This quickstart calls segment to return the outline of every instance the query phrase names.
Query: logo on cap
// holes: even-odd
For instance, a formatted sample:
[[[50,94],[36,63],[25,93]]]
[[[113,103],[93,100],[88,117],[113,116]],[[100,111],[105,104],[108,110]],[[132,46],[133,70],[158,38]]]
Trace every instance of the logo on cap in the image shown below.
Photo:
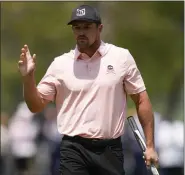
[[[77,9],[76,14],[76,16],[84,16],[85,14],[85,8],[81,9]]]

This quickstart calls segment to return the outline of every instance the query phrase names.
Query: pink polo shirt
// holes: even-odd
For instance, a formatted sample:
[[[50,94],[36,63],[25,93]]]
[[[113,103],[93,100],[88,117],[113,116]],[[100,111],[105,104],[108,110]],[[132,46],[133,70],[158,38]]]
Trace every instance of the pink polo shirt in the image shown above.
[[[73,136],[78,135],[89,138],[116,138],[122,135],[124,130],[124,124],[126,116],[126,94],[134,94],[139,93],[145,90],[145,86],[143,80],[134,60],[132,56],[128,50],[108,43],[101,42],[100,46],[96,53],[90,58],[85,54],[79,52],[77,48],[56,58],[49,67],[45,75],[37,86],[38,90],[43,98],[55,102],[57,110],[57,123],[58,131],[62,134]]]

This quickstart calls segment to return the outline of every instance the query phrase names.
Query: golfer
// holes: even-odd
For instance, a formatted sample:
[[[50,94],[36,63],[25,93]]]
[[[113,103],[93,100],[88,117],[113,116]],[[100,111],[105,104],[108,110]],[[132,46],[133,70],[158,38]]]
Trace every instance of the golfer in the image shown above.
[[[124,131],[124,125],[126,117],[126,111],[127,95],[130,95],[135,103],[138,115],[143,128],[146,139],[147,149],[145,153],[145,160],[147,165],[158,163],[158,157],[155,150],[154,143],[154,119],[151,104],[141,75],[131,54],[128,50],[102,41],[100,37],[103,27],[99,13],[95,8],[87,5],[82,5],[73,10],[71,18],[68,24],[72,26],[72,30],[76,41],[76,47],[68,52],[55,58],[49,67],[44,76],[37,86],[35,82],[36,55],[31,56],[28,46],[26,44],[21,50],[20,59],[18,63],[20,72],[22,77],[25,100],[31,112],[41,112],[49,102],[55,102],[57,110],[57,123],[58,131],[64,136],[60,148],[60,175],[124,175],[124,156],[122,152],[122,148],[121,137]]]

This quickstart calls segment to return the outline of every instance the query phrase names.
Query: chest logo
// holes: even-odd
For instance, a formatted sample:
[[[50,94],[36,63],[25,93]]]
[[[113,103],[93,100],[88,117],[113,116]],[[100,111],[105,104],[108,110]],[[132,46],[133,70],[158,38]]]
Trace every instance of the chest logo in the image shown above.
[[[115,73],[114,68],[112,65],[108,65],[107,68],[107,74],[110,73]]]

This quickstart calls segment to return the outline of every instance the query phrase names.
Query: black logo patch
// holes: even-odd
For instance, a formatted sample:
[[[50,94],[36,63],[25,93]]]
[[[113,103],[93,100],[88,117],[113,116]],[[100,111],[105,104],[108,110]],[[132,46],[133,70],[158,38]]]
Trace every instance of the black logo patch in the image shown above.
[[[113,70],[113,66],[111,65],[109,65],[107,66],[108,70]]]
[[[112,65],[108,65],[107,68],[107,74],[112,73],[114,73],[115,75],[115,73],[114,69]]]

